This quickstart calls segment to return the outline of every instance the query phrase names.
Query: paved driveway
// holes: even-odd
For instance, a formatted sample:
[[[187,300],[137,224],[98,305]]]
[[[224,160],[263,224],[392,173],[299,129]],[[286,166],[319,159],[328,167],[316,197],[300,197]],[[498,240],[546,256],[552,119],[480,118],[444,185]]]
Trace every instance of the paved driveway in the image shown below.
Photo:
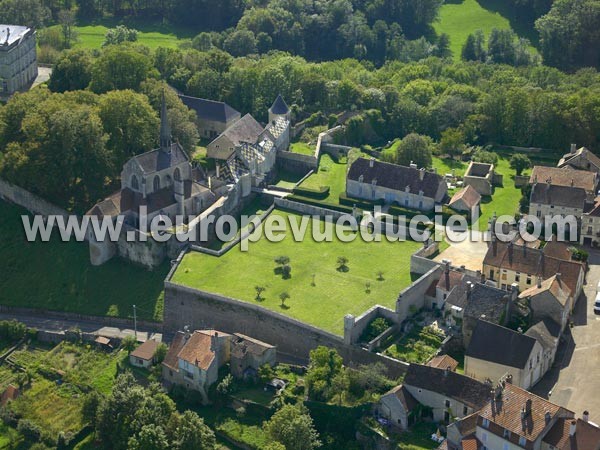
[[[441,261],[445,259],[450,260],[453,266],[457,267],[464,266],[468,269],[473,271],[482,270],[483,260],[488,249],[487,242],[484,241],[483,233],[476,231],[468,231],[469,234],[463,233],[457,233],[463,238],[462,242],[456,242],[448,241],[450,245],[447,249],[439,254],[434,260]],[[459,241],[462,239],[456,239]]]
[[[590,269],[587,276],[584,292],[578,301],[573,317],[575,325],[559,348],[554,368],[535,386],[534,392],[548,398],[553,402],[565,407],[575,412],[579,418],[584,410],[590,411],[590,420],[600,424],[600,315],[594,315],[593,308],[596,286],[600,278],[600,251],[590,250]]]

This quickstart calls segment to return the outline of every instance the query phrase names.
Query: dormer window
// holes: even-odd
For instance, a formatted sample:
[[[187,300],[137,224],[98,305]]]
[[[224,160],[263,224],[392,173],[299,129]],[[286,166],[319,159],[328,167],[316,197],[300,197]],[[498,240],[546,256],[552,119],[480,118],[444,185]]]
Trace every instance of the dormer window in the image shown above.
[[[485,429],[489,428],[490,423],[489,419],[485,418],[483,418],[482,425]]]

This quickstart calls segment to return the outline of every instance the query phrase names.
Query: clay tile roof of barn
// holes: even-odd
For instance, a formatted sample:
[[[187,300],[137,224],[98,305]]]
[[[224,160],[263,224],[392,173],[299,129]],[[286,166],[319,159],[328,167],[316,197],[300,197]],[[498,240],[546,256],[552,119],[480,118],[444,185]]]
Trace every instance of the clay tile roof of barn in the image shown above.
[[[471,340],[466,352],[466,356],[506,366],[518,368],[525,368],[537,339],[483,320],[478,320],[473,332]]]
[[[441,394],[461,402],[475,409],[481,408],[488,400],[491,387],[483,383],[472,378],[442,369],[416,364],[410,364],[404,379],[404,385],[427,390]]]
[[[568,153],[564,155],[558,163],[558,167],[563,167],[567,166],[572,159],[580,156],[587,159],[590,163],[599,168],[600,168],[600,158],[593,153],[585,147],[580,147],[576,152],[572,153]]]
[[[347,178],[357,182],[362,175],[362,183],[371,184],[375,179],[377,185],[398,191],[404,191],[408,185],[411,193],[416,194],[420,191],[423,191],[423,195],[430,198],[435,198],[439,188],[440,184],[444,183],[443,178],[436,173],[424,170],[422,174],[419,169],[363,158],[358,158],[350,167]],[[421,181],[421,174],[423,178]]]
[[[427,364],[427,366],[443,369],[448,369],[452,371],[455,371],[459,363],[453,358],[448,355],[438,355],[431,359]]]
[[[151,339],[144,342],[131,353],[131,356],[148,361],[153,358],[157,348],[159,344],[156,340]]]
[[[470,209],[479,204],[481,200],[481,196],[470,184],[456,193],[455,193],[449,202],[449,206],[454,206],[452,205],[461,200],[465,203],[466,206]]]
[[[185,335],[182,331],[177,332],[170,345],[167,353],[162,364],[173,370],[178,370],[178,355],[185,343]]]
[[[198,367],[203,370],[207,370],[215,358],[215,354],[211,347],[211,335],[197,331],[195,331],[184,344],[178,355],[178,358]]]
[[[556,275],[542,281],[540,288],[536,285],[522,292],[519,296],[521,298],[533,297],[542,293],[549,292],[558,300],[561,305],[566,305],[571,294],[571,291],[567,285]]]
[[[574,187],[581,188],[589,192],[594,192],[597,184],[597,173],[569,168],[562,168],[542,166],[534,166],[529,182],[530,184],[539,183],[546,183],[547,180],[551,180],[550,184],[565,187]]]
[[[234,333],[235,339],[232,340],[232,354],[240,357],[247,353],[253,354],[259,356],[268,350],[276,347],[270,344],[269,344],[239,333]]]
[[[407,412],[412,411],[418,404],[418,402],[403,385],[398,385],[392,389],[387,393],[394,394],[402,404]]]

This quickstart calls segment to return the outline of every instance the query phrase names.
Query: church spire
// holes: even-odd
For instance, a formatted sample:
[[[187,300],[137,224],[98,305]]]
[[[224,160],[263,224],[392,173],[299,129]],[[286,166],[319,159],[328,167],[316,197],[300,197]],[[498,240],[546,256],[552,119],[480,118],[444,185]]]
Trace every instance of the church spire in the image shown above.
[[[170,152],[171,148],[172,140],[170,127],[168,121],[167,110],[164,89],[162,93],[161,107],[161,111],[160,142],[160,147],[162,151]]]

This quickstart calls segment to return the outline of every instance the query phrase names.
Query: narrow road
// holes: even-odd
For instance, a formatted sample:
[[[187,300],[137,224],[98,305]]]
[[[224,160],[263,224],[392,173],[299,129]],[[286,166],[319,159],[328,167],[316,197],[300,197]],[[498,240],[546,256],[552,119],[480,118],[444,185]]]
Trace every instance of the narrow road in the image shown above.
[[[96,322],[92,321],[75,319],[63,319],[49,318],[43,315],[29,314],[25,315],[21,314],[0,312],[0,320],[16,320],[21,322],[31,328],[47,331],[56,332],[64,331],[75,328],[79,328],[82,332],[91,333],[108,337],[121,339],[129,335],[135,335],[135,330],[128,328],[122,328],[107,326],[100,321]],[[154,328],[147,328],[149,327],[138,328],[137,336],[139,341],[144,341],[150,338],[154,338],[158,340],[162,340],[162,330],[159,324]]]

